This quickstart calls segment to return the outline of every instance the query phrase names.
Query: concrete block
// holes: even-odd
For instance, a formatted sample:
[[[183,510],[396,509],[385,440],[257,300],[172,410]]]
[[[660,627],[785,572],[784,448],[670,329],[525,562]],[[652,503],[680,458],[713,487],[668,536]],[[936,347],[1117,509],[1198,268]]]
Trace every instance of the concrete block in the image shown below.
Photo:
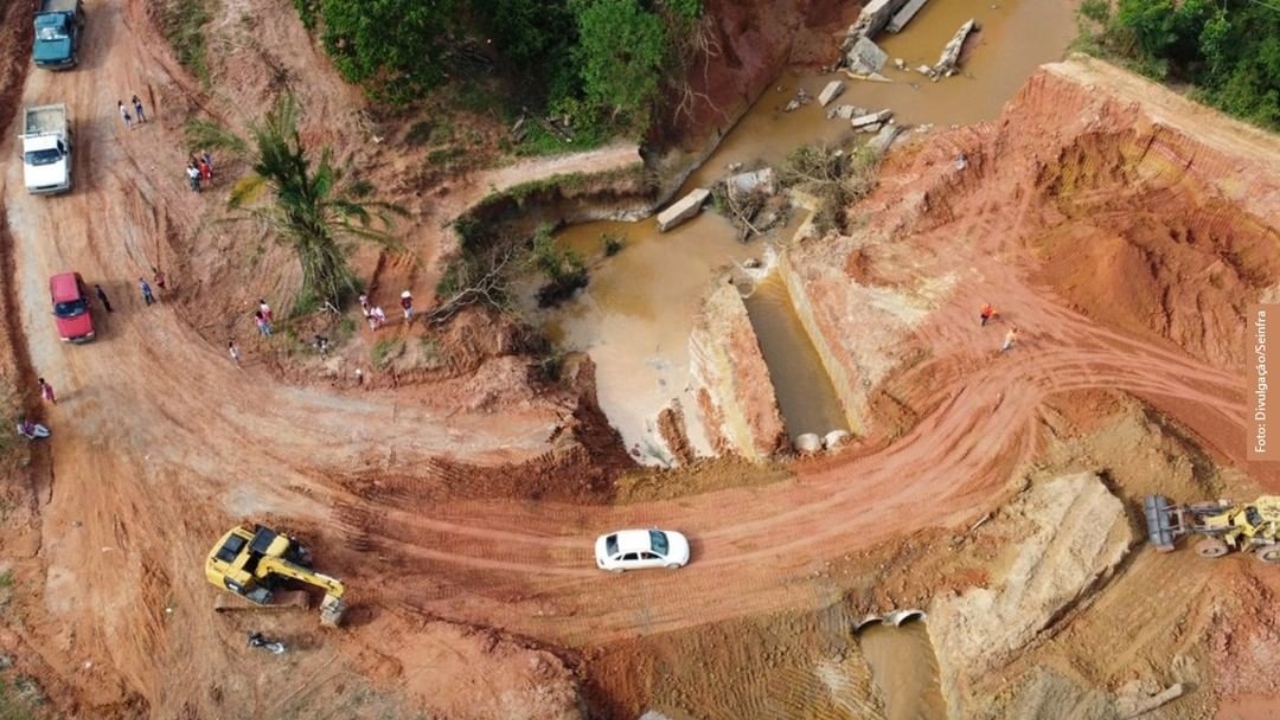
[[[833,80],[826,85],[819,95],[819,102],[822,107],[826,107],[829,104],[844,91],[845,87],[844,83],[838,80]]]
[[[681,199],[658,214],[657,219],[659,230],[665,232],[699,213],[703,204],[710,197],[710,190],[699,188],[694,190]]]

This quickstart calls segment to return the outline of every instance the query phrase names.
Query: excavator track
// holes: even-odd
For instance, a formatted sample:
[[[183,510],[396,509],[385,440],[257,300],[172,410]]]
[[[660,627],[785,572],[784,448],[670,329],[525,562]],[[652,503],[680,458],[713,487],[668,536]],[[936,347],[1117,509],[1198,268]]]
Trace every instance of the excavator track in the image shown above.
[[[298,609],[308,609],[310,605],[310,597],[306,591],[284,591],[273,593],[271,603],[264,605],[256,604],[231,593],[223,593],[216,596],[214,607],[215,611],[219,613],[252,611],[263,612],[268,612]]]

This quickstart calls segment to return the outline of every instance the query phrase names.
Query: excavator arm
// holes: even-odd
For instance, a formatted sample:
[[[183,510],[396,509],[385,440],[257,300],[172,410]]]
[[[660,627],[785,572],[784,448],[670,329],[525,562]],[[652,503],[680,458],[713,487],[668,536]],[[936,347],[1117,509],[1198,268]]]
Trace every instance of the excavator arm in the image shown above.
[[[280,558],[263,558],[258,564],[256,573],[260,578],[267,580],[273,577],[282,577],[323,589],[326,594],[321,604],[321,623],[326,626],[337,627],[340,623],[345,610],[345,603],[343,599],[345,587],[341,581]]]

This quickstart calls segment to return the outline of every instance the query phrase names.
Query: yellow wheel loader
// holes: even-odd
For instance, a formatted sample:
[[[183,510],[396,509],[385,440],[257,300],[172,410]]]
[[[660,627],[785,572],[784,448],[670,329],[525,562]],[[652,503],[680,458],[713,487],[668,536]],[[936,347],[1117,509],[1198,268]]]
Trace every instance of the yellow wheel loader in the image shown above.
[[[206,578],[213,584],[251,603],[227,602],[220,597],[215,609],[220,612],[247,609],[276,609],[310,605],[307,592],[295,589],[299,585],[317,587],[325,591],[321,607],[321,624],[337,628],[345,610],[343,598],[345,589],[340,580],[312,571],[309,551],[290,537],[264,527],[255,525],[250,527],[236,527],[225,534],[212,549],[206,561]]]
[[[1280,496],[1261,496],[1252,502],[1242,504],[1224,500],[1186,505],[1177,505],[1160,494],[1145,497],[1144,506],[1150,542],[1161,552],[1172,551],[1179,537],[1189,534],[1197,534],[1203,536],[1195,545],[1196,552],[1203,557],[1214,558],[1221,557],[1232,551],[1250,552],[1259,560],[1268,564],[1280,564]]]

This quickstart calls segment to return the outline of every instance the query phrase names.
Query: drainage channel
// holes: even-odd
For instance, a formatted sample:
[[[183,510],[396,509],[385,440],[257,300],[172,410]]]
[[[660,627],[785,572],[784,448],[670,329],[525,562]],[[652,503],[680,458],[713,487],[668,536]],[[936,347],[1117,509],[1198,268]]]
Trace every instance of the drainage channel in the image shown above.
[[[916,615],[895,626],[887,622],[872,623],[857,630],[857,638],[863,655],[872,672],[873,680],[885,704],[885,720],[947,720],[946,706],[941,691],[937,661],[924,620]]]
[[[825,437],[832,431],[848,432],[849,428],[835,389],[809,336],[796,312],[791,295],[777,272],[772,272],[755,286],[744,302],[772,381],[777,401],[787,432],[793,443],[802,435],[809,434]]]

